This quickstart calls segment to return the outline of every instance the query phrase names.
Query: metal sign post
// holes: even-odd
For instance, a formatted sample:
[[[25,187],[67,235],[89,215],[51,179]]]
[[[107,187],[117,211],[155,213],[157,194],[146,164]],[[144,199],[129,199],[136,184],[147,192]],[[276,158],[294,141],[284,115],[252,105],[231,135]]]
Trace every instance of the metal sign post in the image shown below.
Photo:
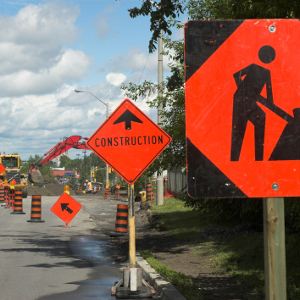
[[[129,267],[131,268],[135,268],[136,262],[136,254],[135,235],[135,212],[133,194],[133,189],[131,184],[130,186],[129,205],[129,230]]]
[[[264,256],[265,288],[265,299],[268,300],[275,299],[286,300],[287,299],[286,290],[286,266],[285,243],[285,233],[284,210],[284,198],[263,198],[263,212],[264,234]]]

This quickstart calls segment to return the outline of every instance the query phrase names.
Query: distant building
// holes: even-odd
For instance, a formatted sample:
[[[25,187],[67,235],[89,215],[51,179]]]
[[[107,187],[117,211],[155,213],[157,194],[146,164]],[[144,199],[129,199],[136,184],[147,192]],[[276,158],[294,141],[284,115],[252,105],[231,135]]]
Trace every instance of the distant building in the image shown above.
[[[52,169],[52,173],[54,177],[55,176],[57,178],[62,178],[64,175],[71,176],[74,171],[76,177],[78,178],[79,176],[79,174],[77,174],[77,171],[60,170],[56,170]]]

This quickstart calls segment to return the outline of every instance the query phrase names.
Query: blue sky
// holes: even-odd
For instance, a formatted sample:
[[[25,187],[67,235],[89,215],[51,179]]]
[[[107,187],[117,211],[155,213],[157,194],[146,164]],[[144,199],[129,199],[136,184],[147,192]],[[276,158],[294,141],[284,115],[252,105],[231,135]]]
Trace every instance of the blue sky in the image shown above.
[[[12,153],[18,152],[23,160],[34,154],[42,155],[65,137],[77,134],[87,138],[104,122],[106,106],[87,93],[74,93],[75,89],[88,90],[109,105],[110,113],[125,99],[124,92],[120,89],[121,83],[138,82],[146,79],[157,82],[157,52],[148,55],[148,42],[151,37],[149,17],[130,18],[128,9],[141,6],[141,1],[18,1],[0,1],[0,103],[1,107],[0,114],[2,121],[0,126],[1,152]],[[148,107],[145,99],[141,99],[135,104],[156,122],[156,110]],[[164,58],[164,78],[168,75],[168,59]],[[174,35],[178,39],[184,34],[175,30]],[[70,157],[75,158],[78,151],[69,151]]]

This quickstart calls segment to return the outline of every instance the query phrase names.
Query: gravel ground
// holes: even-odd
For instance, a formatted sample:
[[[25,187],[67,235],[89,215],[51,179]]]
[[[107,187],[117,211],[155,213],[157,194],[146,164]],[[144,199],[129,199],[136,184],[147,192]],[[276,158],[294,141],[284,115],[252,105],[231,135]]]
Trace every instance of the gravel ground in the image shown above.
[[[50,183],[52,184],[46,184],[38,186],[36,186],[28,185],[28,196],[36,195],[47,196],[60,196],[64,191],[64,185],[60,184],[54,184]],[[70,190],[70,195],[72,196],[77,194],[72,190]]]

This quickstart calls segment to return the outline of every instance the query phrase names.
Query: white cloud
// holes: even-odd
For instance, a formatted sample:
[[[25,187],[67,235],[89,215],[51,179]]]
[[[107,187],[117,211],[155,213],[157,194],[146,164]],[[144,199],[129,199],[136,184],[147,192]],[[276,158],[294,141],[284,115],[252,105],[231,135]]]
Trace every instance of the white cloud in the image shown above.
[[[91,59],[86,56],[82,51],[75,51],[71,49],[67,49],[57,60],[57,64],[53,65],[52,68],[41,69],[39,72],[34,72],[26,70],[22,70],[6,75],[0,76],[0,96],[18,96],[32,94],[42,94],[51,92],[58,88],[62,84],[78,80],[86,74],[91,63]]]
[[[35,5],[31,4],[22,9],[14,16],[0,16],[0,97],[5,97],[9,96],[13,97],[31,94],[42,94],[51,92],[59,88],[62,84],[74,82],[80,79],[87,74],[92,61],[85,53],[66,48],[63,46],[76,40],[77,30],[74,24],[79,13],[78,9],[69,7],[62,3],[48,2],[47,3]]]
[[[20,9],[18,13],[14,16],[0,16],[0,41],[10,42],[16,44],[39,44],[41,45],[60,44],[61,42],[68,43],[74,42],[76,35],[76,30],[74,26],[74,23],[79,13],[77,8],[67,6],[63,3],[47,2],[48,3],[38,5],[30,4],[24,8]]]
[[[142,73],[143,69],[145,73],[151,73],[153,76],[153,73],[157,72],[158,64],[158,56],[157,51],[153,53],[148,55],[147,53],[143,52],[138,48],[134,48],[126,53],[120,55],[116,55],[109,61],[107,65],[107,69],[117,72],[118,71],[135,73],[134,72]],[[167,64],[171,61],[166,57],[164,57],[163,62],[164,71],[169,72],[170,70]]]
[[[107,73],[106,79],[108,82],[115,86],[120,86],[126,79],[126,75],[125,75],[121,73],[109,73],[108,75]]]
[[[98,14],[96,18],[94,19],[93,24],[96,29],[98,39],[100,39],[100,40],[106,37],[110,37],[114,36],[118,34],[118,32],[112,29],[110,25],[111,21],[111,17],[112,16],[108,15],[116,10],[111,6],[108,6],[103,12]]]

